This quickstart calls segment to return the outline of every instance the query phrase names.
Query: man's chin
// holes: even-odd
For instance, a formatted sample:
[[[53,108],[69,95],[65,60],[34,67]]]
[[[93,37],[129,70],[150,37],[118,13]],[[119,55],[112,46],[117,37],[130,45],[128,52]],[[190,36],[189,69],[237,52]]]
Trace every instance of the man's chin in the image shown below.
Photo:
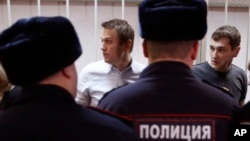
[[[108,59],[104,59],[104,63],[105,62],[110,64],[110,61]]]

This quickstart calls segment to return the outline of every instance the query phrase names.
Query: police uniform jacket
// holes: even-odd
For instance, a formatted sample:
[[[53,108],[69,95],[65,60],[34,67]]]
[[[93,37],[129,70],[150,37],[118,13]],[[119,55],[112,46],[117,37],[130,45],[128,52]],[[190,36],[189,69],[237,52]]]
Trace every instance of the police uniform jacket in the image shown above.
[[[142,72],[140,77],[134,84],[130,84],[112,91],[103,99],[99,103],[98,107],[134,118],[136,130],[140,139],[145,140],[166,139],[171,140],[186,139],[196,140],[200,139],[209,140],[226,141],[230,126],[232,117],[236,114],[239,109],[239,107],[233,98],[226,94],[222,91],[214,87],[202,82],[195,77],[188,66],[179,62],[169,62],[168,61],[151,64]]]
[[[4,94],[0,102],[0,110],[4,110],[12,106],[12,104],[14,104],[16,99],[17,99],[18,96],[21,90],[21,87],[19,86],[13,86],[15,87],[10,90],[4,93]]]
[[[135,140],[135,136],[132,129],[120,120],[103,113],[101,113],[95,110],[84,108],[76,103],[71,95],[63,88],[52,85],[39,85],[28,88],[24,88],[20,94],[17,101],[12,106],[0,113],[0,141],[16,141],[20,140],[27,141],[106,141],[124,141]]]

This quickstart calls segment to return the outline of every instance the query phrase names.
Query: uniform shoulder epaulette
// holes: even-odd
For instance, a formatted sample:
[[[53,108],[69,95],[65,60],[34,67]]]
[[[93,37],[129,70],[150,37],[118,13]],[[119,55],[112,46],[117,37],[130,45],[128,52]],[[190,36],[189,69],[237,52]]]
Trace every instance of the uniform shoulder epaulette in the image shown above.
[[[233,98],[234,97],[232,93],[228,92],[230,91],[225,88],[217,86],[205,80],[202,80],[202,82],[203,82],[218,89],[227,94]]]
[[[132,127],[134,126],[133,123],[132,119],[128,117],[122,115],[109,111],[104,110],[96,107],[91,106],[87,106],[87,108],[94,110],[102,114],[104,114],[115,118],[119,120],[129,126]]]

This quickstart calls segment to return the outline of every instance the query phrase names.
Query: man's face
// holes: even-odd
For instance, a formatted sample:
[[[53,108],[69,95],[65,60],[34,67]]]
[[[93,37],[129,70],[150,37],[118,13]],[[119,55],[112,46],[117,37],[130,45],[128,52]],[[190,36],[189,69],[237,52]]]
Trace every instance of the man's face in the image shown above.
[[[217,41],[211,39],[210,46],[210,55],[211,59],[209,63],[211,67],[217,71],[219,71],[224,72],[229,70],[230,69],[233,58],[237,56],[239,49],[239,47],[236,47],[233,51],[229,43],[229,39],[225,38],[222,38]]]
[[[106,29],[104,27],[101,34],[102,48],[101,48],[105,62],[110,63],[108,64],[116,65],[120,60],[121,62],[123,57],[124,59],[125,54],[125,50],[123,46],[119,44],[119,39],[117,31],[114,29]]]

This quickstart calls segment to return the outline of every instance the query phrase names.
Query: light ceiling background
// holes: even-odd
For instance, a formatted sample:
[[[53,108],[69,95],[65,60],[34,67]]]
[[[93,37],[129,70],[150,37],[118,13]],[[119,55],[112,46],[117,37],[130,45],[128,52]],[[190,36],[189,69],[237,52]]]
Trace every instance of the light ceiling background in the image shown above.
[[[249,7],[249,2],[250,0],[205,0],[208,2],[208,6],[211,7],[225,7],[226,3],[228,6],[229,7]],[[120,3],[123,1],[121,0],[97,0],[98,2],[105,3]],[[141,2],[143,0],[124,0],[125,3],[137,3],[137,4]],[[96,0],[69,0],[69,2],[93,2]],[[66,0],[40,0],[41,2],[44,1],[55,1],[66,2]],[[29,1],[38,1],[36,0],[26,0]],[[19,1],[17,0],[9,0],[12,1]],[[1,1],[8,1],[6,0],[0,0]]]

